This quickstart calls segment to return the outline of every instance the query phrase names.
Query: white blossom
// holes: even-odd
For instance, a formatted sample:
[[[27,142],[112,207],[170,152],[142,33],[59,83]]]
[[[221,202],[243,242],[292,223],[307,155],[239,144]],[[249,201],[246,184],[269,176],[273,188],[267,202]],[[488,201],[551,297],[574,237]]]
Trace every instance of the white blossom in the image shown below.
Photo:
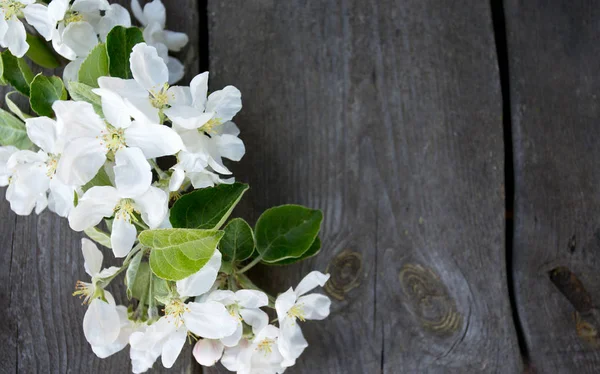
[[[267,325],[255,335],[255,337],[250,341],[243,338],[237,346],[229,348],[225,348],[221,361],[224,367],[231,371],[235,371],[239,374],[279,374],[284,372],[285,368],[282,364],[284,359],[280,351],[280,329],[272,325]]]
[[[35,19],[38,18],[38,10],[34,0],[2,0],[0,3],[0,46],[8,49],[16,57],[23,57],[29,48],[26,39],[26,33],[24,25],[19,18],[25,17],[29,21],[35,22]]]
[[[299,326],[298,321],[312,320],[321,320],[325,318],[329,315],[331,302],[329,298],[323,295],[317,294],[304,295],[318,286],[323,286],[329,278],[329,275],[323,274],[317,271],[312,271],[300,282],[295,290],[292,288],[277,297],[275,305],[280,326],[281,332],[279,336],[279,348],[284,358],[282,365],[286,367],[294,365],[296,360],[308,345]]]

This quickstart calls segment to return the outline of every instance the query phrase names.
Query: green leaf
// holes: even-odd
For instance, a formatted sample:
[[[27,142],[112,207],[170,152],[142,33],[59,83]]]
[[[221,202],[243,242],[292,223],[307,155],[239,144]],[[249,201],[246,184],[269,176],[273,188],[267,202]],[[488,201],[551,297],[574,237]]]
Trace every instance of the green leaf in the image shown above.
[[[86,102],[91,103],[97,113],[102,115],[102,109],[101,98],[96,94],[92,91],[93,88],[83,83],[73,81],[68,84],[68,90],[70,95],[73,100]]]
[[[136,283],[139,268],[144,254],[144,250],[140,250],[131,260],[127,269],[125,277],[125,281],[127,288],[126,292],[128,299],[131,299],[133,295],[133,290]]]
[[[224,184],[215,187],[200,189],[193,192],[182,197],[173,205],[170,215],[170,221],[173,227],[180,228],[211,229],[217,229],[222,226],[240,200],[245,191],[249,188],[247,184],[235,183],[230,185]]]
[[[6,85],[7,83],[3,76],[4,74],[4,68],[2,55],[0,53],[0,85]]]
[[[116,26],[108,33],[106,41],[106,48],[108,56],[110,76],[126,79],[132,79],[132,74],[130,68],[130,55],[134,46],[139,43],[144,42],[142,31],[136,27],[126,28],[122,26]]]
[[[7,106],[11,111],[14,114],[18,117],[24,122],[27,118],[31,118],[31,116],[27,114],[23,113],[16,103],[14,103],[10,96],[14,94],[23,95],[16,91],[10,91],[12,92],[8,92],[5,96],[5,99]]]
[[[82,187],[83,192],[85,192],[91,188],[97,186],[112,186],[112,183],[104,167],[101,167],[96,175],[87,183],[83,186]]]
[[[88,56],[83,62],[78,73],[78,81],[92,87],[97,88],[99,87],[97,81],[99,77],[105,76],[109,76],[108,63],[108,57],[105,44],[101,43],[94,47]]]
[[[29,44],[29,48],[26,54],[33,62],[40,66],[45,68],[52,69],[56,68],[60,66],[60,64],[56,56],[48,45],[46,41],[42,38],[38,36],[27,34],[27,43]]]
[[[289,258],[279,261],[272,263],[267,263],[267,265],[288,265],[305,260],[316,255],[320,252],[321,246],[321,242],[319,237],[317,237],[309,249],[301,256],[297,258]]]
[[[255,226],[256,246],[257,250],[262,258],[263,262],[270,263],[278,262],[290,258],[298,258],[308,251],[318,235],[323,216],[321,211],[297,205],[285,205],[269,209],[260,216]]]
[[[162,279],[175,281],[183,279],[197,272],[206,264],[213,254],[219,242],[223,235],[223,231],[213,230],[171,229],[159,229],[155,230],[146,230],[139,234],[139,243],[152,249],[150,256],[150,266],[154,274]]]
[[[224,229],[224,235],[219,246],[224,261],[235,262],[246,260],[252,255],[255,245],[254,233],[246,221],[240,218],[235,218],[226,225]]]
[[[84,230],[85,234],[92,240],[107,248],[112,248],[111,243],[110,236],[106,233],[94,226],[95,227],[91,227]]]
[[[150,270],[149,264],[146,262],[141,262],[142,256],[139,257],[140,262],[138,265],[137,269],[132,269],[130,277],[129,271],[129,267],[126,274],[127,287],[128,287],[127,293],[130,298],[129,294],[138,300],[143,300],[149,289],[149,283],[152,277],[152,273]],[[143,255],[143,250],[135,256]],[[135,278],[133,273],[135,270]],[[133,283],[129,283],[132,279]],[[133,258],[131,263],[133,265]],[[131,289],[131,292],[128,291]]]
[[[41,74],[36,75],[31,83],[30,90],[30,102],[31,108],[39,115],[41,116],[54,117],[54,112],[51,105],[58,100],[67,100],[67,92],[63,82],[60,78],[55,76],[47,77]]]
[[[13,55],[7,50],[1,53],[3,65],[3,78],[18,91],[27,96],[29,96],[30,90],[30,84],[33,78],[33,74],[23,58],[19,59]]]
[[[14,146],[20,149],[28,149],[32,147],[32,144],[27,135],[25,124],[11,114],[1,109],[0,110],[0,144],[5,146],[10,145]]]

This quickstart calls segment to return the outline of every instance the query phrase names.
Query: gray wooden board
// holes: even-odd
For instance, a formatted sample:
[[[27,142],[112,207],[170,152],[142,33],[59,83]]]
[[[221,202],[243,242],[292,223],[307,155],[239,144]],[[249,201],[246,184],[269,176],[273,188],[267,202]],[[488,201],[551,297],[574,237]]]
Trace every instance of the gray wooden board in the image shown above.
[[[600,170],[597,163],[600,158],[599,104],[600,78],[598,70],[598,49],[600,37],[600,11],[596,2],[559,0],[548,1],[536,0],[529,1],[507,0],[505,6],[507,28],[515,169],[515,227],[513,272],[516,285],[515,291],[519,313],[533,371],[541,373],[596,373],[600,371],[600,356],[598,334],[600,326],[595,307],[600,301]]]
[[[502,105],[489,2],[475,1],[445,2],[443,6],[436,0],[382,1],[342,0],[338,1],[210,0],[208,7],[210,46],[211,91],[232,83],[242,90],[244,107],[237,119],[248,153],[234,168],[236,178],[252,186],[238,211],[252,222],[269,206],[286,203],[300,203],[324,210],[323,249],[317,257],[297,265],[273,269],[259,268],[252,272],[266,289],[277,294],[294,285],[312,269],[331,272],[333,278],[326,292],[334,299],[330,318],[322,322],[306,322],[302,328],[310,345],[290,373],[521,372],[522,366],[509,306],[505,268]],[[211,371],[226,372],[218,367]]]
[[[0,299],[5,308],[0,328],[3,343],[0,347],[0,355],[3,359],[0,373],[125,373],[131,370],[128,348],[102,361],[94,355],[83,334],[82,321],[86,309],[78,298],[71,296],[77,280],[86,280],[90,277],[84,272],[80,241],[83,234],[71,231],[67,221],[48,211],[38,216],[17,217],[10,209],[2,188],[0,232],[1,257],[0,268]],[[190,45],[179,55],[188,67],[187,82],[198,72],[199,35],[198,4],[195,0],[165,1],[168,13],[167,22],[168,29],[187,32],[190,38]],[[167,372],[159,361],[152,372],[190,373],[199,370],[188,347],[181,355],[173,368]],[[118,303],[126,303],[125,290],[121,283],[120,287],[109,286]],[[105,265],[118,265],[110,250],[104,249]],[[0,87],[1,106],[5,109],[4,94],[8,91],[7,87]],[[118,1],[129,9],[129,0]]]

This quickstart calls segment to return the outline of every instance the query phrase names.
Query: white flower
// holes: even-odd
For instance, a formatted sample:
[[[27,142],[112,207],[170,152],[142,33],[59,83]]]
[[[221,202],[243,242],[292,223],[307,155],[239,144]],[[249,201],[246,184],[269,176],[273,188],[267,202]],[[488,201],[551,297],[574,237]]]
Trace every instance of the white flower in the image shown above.
[[[283,357],[280,351],[280,330],[276,327],[272,325],[268,325],[257,333],[252,341],[242,339],[239,345],[230,348],[226,348],[221,359],[223,366],[231,371],[235,371],[239,374],[277,374],[282,373],[286,370],[282,365]]]
[[[26,150],[20,150],[11,154],[6,164],[6,169],[10,175],[9,180],[8,187],[6,191],[6,198],[9,202],[12,210],[19,215],[30,215],[33,209],[39,214],[45,209],[48,203],[46,192],[49,187],[49,180],[46,174],[46,156],[42,150],[37,153]]]
[[[70,213],[68,219],[71,228],[76,231],[81,231],[99,224],[104,217],[114,216],[111,235],[111,244],[115,257],[125,257],[130,251],[137,237],[137,231],[132,221],[136,221],[138,216],[151,228],[155,228],[162,223],[168,211],[168,197],[165,192],[155,187],[149,187],[144,193],[137,196],[126,195],[117,182],[117,188],[110,186],[96,186],[89,189],[79,200],[78,204]]]
[[[11,155],[18,151],[17,147],[11,146],[0,146],[0,186],[3,187],[8,185],[12,173],[11,172],[7,165],[7,163]]]
[[[166,22],[166,11],[164,6],[160,0],[155,0],[146,4],[142,10],[138,0],[132,0],[131,5],[133,13],[136,18],[144,27],[143,33],[144,39],[148,45],[155,47],[159,55],[168,66],[169,76],[168,82],[172,84],[180,80],[184,74],[184,66],[178,59],[168,56],[168,51],[179,52],[189,41],[187,34],[183,33],[165,30]]]
[[[91,277],[91,283],[77,281],[77,290],[74,294],[84,298],[84,303],[88,303],[92,300],[98,298],[106,297],[107,300],[112,299],[112,295],[98,286],[98,282],[105,278],[108,278],[114,275],[120,269],[117,267],[111,267],[106,269],[102,269],[103,255],[96,245],[90,240],[83,237],[81,241],[82,247],[82,251],[84,259],[84,265],[86,273]]]
[[[133,78],[128,80],[110,77],[101,77],[98,81],[101,90],[94,91],[103,97],[103,111],[113,112],[127,110],[132,111],[132,116],[138,120],[145,120],[151,123],[160,123],[160,111],[171,105],[187,102],[189,96],[189,88],[177,86],[169,87],[168,79],[169,75],[167,66],[157,53],[156,49],[144,43],[139,43],[134,47],[130,56],[130,66]],[[111,91],[113,95],[109,96]],[[120,101],[118,96],[122,97]]]
[[[193,353],[197,361],[204,366],[213,366],[221,357],[224,347],[234,347],[240,342],[243,332],[243,321],[247,324],[252,327],[254,333],[258,334],[264,327],[268,325],[268,315],[258,308],[268,305],[268,296],[263,292],[252,290],[241,290],[234,292],[227,290],[215,290],[202,299],[206,301],[213,300],[222,303],[237,322],[237,330],[231,335],[218,340],[210,339],[203,339],[198,341],[194,348]]]
[[[132,334],[130,339],[131,351],[131,357],[135,372],[142,372],[151,367],[153,362],[161,355],[164,368],[171,368],[181,351],[189,332],[204,338],[213,339],[221,339],[234,333],[237,327],[237,321],[229,313],[223,304],[215,301],[197,301],[185,303],[182,299],[183,295],[178,295],[182,298],[174,298],[165,305],[165,315],[147,328],[145,332]],[[187,295],[200,295],[208,291],[214,284],[221,262],[221,253],[216,249],[215,252],[207,264],[197,273],[183,280],[177,282],[177,290]]]
[[[296,291],[292,288],[277,297],[275,305],[281,330],[279,341],[279,348],[284,358],[283,366],[288,367],[294,365],[296,360],[308,345],[297,322],[308,320],[321,320],[325,318],[329,315],[331,302],[329,298],[323,295],[317,294],[303,295],[312,290],[318,286],[323,286],[330,277],[317,271],[313,271],[306,276],[298,285]]]
[[[17,57],[23,57],[29,48],[29,46],[26,41],[26,33],[25,28],[19,18],[25,16],[28,20],[32,20],[36,18],[36,13],[35,0],[2,0],[0,3],[0,46],[9,49],[12,54]]]
[[[151,180],[151,171],[147,159],[177,153],[183,146],[181,139],[173,130],[163,125],[151,124],[146,124],[136,121],[131,122],[126,113],[124,118],[121,113],[105,111],[106,118],[111,124],[104,121],[95,113],[91,104],[85,102],[57,101],[52,105],[59,122],[63,123],[69,141],[65,148],[58,165],[57,173],[64,182],[70,185],[83,185],[92,179],[105,162],[108,154],[116,159],[115,178],[124,197],[132,197],[145,192]]]

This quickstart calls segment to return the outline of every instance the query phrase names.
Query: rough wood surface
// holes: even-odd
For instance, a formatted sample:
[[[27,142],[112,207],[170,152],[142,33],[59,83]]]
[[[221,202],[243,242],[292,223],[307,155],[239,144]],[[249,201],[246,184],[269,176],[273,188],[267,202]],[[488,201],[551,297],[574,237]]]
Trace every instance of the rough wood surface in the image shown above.
[[[86,280],[90,277],[84,271],[80,240],[83,235],[72,231],[67,221],[48,211],[38,216],[18,217],[13,213],[4,197],[5,188],[2,188],[0,203],[0,300],[5,308],[0,328],[3,343],[0,347],[0,356],[3,360],[0,373],[124,373],[131,370],[128,348],[102,361],[94,355],[83,334],[82,322],[86,307],[81,305],[81,301],[71,295],[74,289],[76,280]],[[187,81],[198,72],[198,52],[199,44],[198,5],[195,0],[176,1],[166,1],[168,29],[187,32],[190,37],[190,47],[179,55],[188,67]],[[160,362],[155,363],[155,372],[189,373],[198,371],[188,347],[182,354],[174,367],[170,371],[163,370]],[[111,285],[109,289],[118,301],[124,300],[125,291],[123,287],[117,288]],[[105,249],[105,265],[114,265],[118,263],[110,251]],[[4,96],[7,91],[7,87],[0,87],[1,106],[5,109]],[[120,0],[121,4],[129,8],[129,0]]]
[[[600,133],[598,129],[600,76],[598,70],[598,41],[600,37],[600,12],[595,2],[559,0],[548,1],[536,0],[528,1],[510,0],[505,2],[509,61],[515,168],[515,232],[513,269],[518,310],[533,371],[541,373],[596,373],[600,371],[599,329],[600,325],[596,308],[600,299],[600,173],[597,162],[600,158]]]
[[[300,203],[324,210],[323,249],[319,256],[303,264],[277,269],[260,283],[270,291],[280,292],[295,284],[311,269],[331,272],[333,278],[327,291],[335,299],[327,322],[308,322],[302,326],[310,345],[291,373],[521,372],[521,364],[508,301],[505,264],[502,113],[501,96],[489,3],[478,1],[453,1],[441,6],[436,0],[382,1],[344,0],[336,1],[210,0],[208,8],[210,44],[211,89],[233,84],[242,89],[244,108],[237,120],[249,152],[235,170],[237,178],[252,185],[240,211],[253,221],[265,208],[281,203]]]

